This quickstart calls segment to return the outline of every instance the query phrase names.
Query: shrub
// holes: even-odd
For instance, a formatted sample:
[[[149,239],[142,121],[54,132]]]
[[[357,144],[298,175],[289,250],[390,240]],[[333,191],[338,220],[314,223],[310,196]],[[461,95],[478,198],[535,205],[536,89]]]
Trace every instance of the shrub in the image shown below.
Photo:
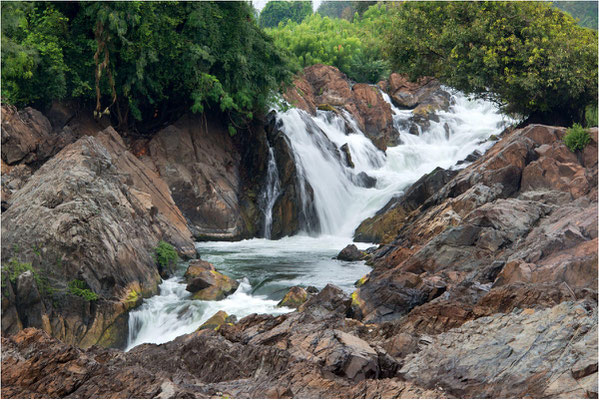
[[[173,270],[175,266],[179,259],[179,257],[174,247],[170,244],[164,241],[160,241],[157,246],[154,250],[155,260],[158,265],[160,271],[166,271]]]
[[[589,132],[585,129],[579,124],[575,124],[570,128],[568,129],[564,138],[564,141],[567,147],[573,152],[579,151],[583,150],[586,145],[590,142],[590,137]]]
[[[94,292],[88,288],[87,283],[81,280],[75,279],[68,283],[68,292],[72,294],[83,298],[88,301],[94,301],[98,300],[98,295]]]
[[[27,262],[22,262],[13,257],[6,264],[2,266],[2,277],[1,286],[6,288],[6,279],[10,280],[11,283],[15,284],[20,275],[27,271],[31,271],[37,287],[42,294],[51,295],[54,293],[55,289],[49,285],[47,278],[41,276],[33,267],[31,263]]]

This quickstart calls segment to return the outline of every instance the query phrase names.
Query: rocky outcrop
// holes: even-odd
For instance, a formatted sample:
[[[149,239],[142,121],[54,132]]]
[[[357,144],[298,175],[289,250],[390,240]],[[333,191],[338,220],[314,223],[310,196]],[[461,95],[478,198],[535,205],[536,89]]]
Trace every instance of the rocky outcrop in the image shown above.
[[[446,330],[481,316],[480,304],[502,292],[506,286],[524,284],[530,293],[535,293],[545,285],[555,285],[572,294],[571,299],[597,296],[597,273],[597,129],[591,129],[592,142],[578,155],[570,152],[562,142],[566,129],[537,125],[532,125],[508,134],[483,156],[444,184],[445,178],[438,181],[432,190],[422,192],[409,207],[405,206],[407,196],[426,181],[425,177],[396,202],[402,211],[399,219],[393,207],[389,207],[374,218],[382,225],[390,217],[388,225],[396,233],[393,239],[388,239],[393,231],[388,230],[387,243],[373,254],[371,262],[375,267],[368,280],[353,294],[355,313],[368,322],[411,318],[424,312],[427,320],[439,320]],[[522,297],[521,301],[534,305],[533,299]],[[512,309],[523,305],[510,301]]]
[[[447,111],[451,103],[451,94],[442,88],[439,81],[431,77],[424,77],[420,78],[415,82],[411,82],[406,75],[401,75],[397,73],[392,73],[389,77],[387,81],[382,81],[378,83],[379,87],[388,94],[395,105],[400,108],[413,110],[413,116],[409,119],[402,122],[402,128],[407,130],[412,134],[418,135],[422,131],[428,129],[431,121],[439,122],[438,111]]]
[[[127,330],[127,310],[135,304],[130,298],[156,293],[160,279],[153,255],[153,249],[161,239],[176,246],[182,256],[195,254],[191,235],[180,212],[173,202],[165,183],[127,150],[120,137],[111,127],[93,137],[86,136],[69,145],[40,167],[12,197],[10,208],[3,213],[2,248],[3,272],[19,278],[3,279],[3,309],[5,301],[16,306],[18,320],[25,326],[36,326],[67,342],[86,347],[97,343],[113,346],[123,345]],[[20,285],[28,262],[34,278],[25,286]],[[18,321],[5,325],[3,320],[2,332],[12,331]],[[36,291],[40,294],[34,298],[28,295]],[[79,292],[70,288],[77,284]]]
[[[227,296],[235,292],[239,286],[239,283],[233,279],[217,271],[213,264],[200,260],[192,260],[189,265],[184,275],[187,285],[186,290],[193,293],[193,298],[199,300],[211,300],[209,301],[222,300]]]
[[[430,197],[445,185],[457,172],[440,168],[436,168],[435,170],[421,178],[408,188],[405,193],[397,197],[392,198],[387,204],[372,217],[365,220],[359,225],[355,232],[354,240],[364,242],[373,243],[389,242],[394,239],[397,232],[397,228],[404,224],[409,214],[421,206]]]
[[[161,130],[148,141],[141,141],[134,144],[135,153],[167,183],[175,203],[182,212],[193,235],[198,240],[232,240],[248,237],[249,234],[240,204],[240,197],[242,183],[240,179],[240,156],[224,124],[217,120],[187,115]]]
[[[218,330],[221,326],[226,325],[233,325],[234,322],[236,322],[236,316],[230,316],[225,312],[221,310],[216,313],[205,322],[198,328],[198,331],[205,329]]]
[[[346,76],[335,67],[317,64],[304,69],[301,75],[294,81],[294,85],[285,93],[284,98],[291,104],[315,116],[317,109],[338,112],[342,110],[349,112],[365,135],[369,137],[378,148],[385,150],[388,145],[396,144],[399,133],[395,130],[390,106],[384,100],[378,88],[365,84],[352,84]]]

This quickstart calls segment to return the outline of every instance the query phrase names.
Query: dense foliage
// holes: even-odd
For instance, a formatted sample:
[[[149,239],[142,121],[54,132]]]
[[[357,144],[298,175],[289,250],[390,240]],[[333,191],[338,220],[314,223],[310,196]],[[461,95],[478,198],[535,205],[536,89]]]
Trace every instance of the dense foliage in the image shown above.
[[[589,132],[580,125],[575,123],[571,128],[567,129],[566,134],[564,137],[564,141],[567,147],[573,152],[582,151],[590,141],[590,136]]]
[[[218,110],[229,117],[231,133],[252,116],[254,111],[264,109],[272,91],[278,89],[281,82],[289,80],[292,72],[285,57],[256,24],[249,2],[118,2],[12,3],[2,2],[2,99],[19,106],[26,105],[44,106],[54,99],[76,99],[96,103],[96,113],[108,114],[125,129],[135,120],[145,122],[148,129],[189,109],[200,113],[207,107]]]
[[[578,20],[579,25],[596,30],[598,29],[598,1],[555,1],[552,5],[568,13]]]
[[[597,102],[597,32],[577,26],[571,17],[543,3],[531,2],[405,2],[393,8],[392,28],[387,40],[393,65],[398,71],[408,73],[414,78],[420,75],[431,75],[440,78],[444,83],[471,94],[492,99],[501,104],[506,112],[519,114],[544,122],[566,123],[583,120],[585,106]]]
[[[306,17],[312,14],[312,1],[269,1],[262,10],[260,14],[260,25],[263,27],[277,27],[281,22],[285,23],[289,20],[299,23]]]
[[[69,282],[67,290],[71,294],[76,296],[81,297],[87,301],[94,301],[98,300],[98,295],[90,289],[85,282],[81,280],[76,279]]]
[[[357,81],[374,83],[381,79],[389,73],[389,64],[384,58],[380,33],[385,31],[390,25],[386,4],[371,7],[361,16],[356,16],[353,22],[344,19],[324,17],[317,13],[307,18],[301,23],[289,22],[270,31],[276,44],[288,50],[295,56],[294,60],[300,67],[304,67],[319,63],[332,65],[338,68],[352,79]]]

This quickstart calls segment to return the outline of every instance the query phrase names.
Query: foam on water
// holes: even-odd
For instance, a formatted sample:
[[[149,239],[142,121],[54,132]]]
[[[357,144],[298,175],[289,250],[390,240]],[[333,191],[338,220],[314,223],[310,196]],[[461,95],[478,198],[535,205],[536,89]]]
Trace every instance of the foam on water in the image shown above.
[[[222,310],[239,318],[254,313],[280,314],[291,310],[275,307],[289,286],[297,285],[323,287],[328,283],[336,284],[348,293],[352,291],[354,282],[370,270],[363,262],[350,263],[332,259],[350,241],[359,222],[373,215],[391,199],[417,180],[437,167],[452,168],[475,150],[484,152],[493,144],[486,139],[499,133],[510,121],[504,118],[492,104],[484,101],[471,101],[459,93],[453,93],[452,105],[448,111],[439,113],[439,122],[431,121],[430,127],[416,137],[402,128],[412,116],[412,111],[395,108],[385,93],[382,97],[392,106],[394,123],[400,132],[400,144],[383,153],[363,134],[348,113],[337,114],[319,111],[315,118],[297,108],[276,114],[291,145],[300,181],[301,201],[306,208],[309,204],[308,185],[313,189],[315,210],[319,221],[318,228],[305,223],[306,231],[299,235],[278,240],[254,239],[237,242],[208,242],[196,244],[203,259],[215,264],[220,271],[242,281],[239,290],[222,301],[192,301],[180,274],[160,284],[160,295],[145,300],[141,306],[130,313],[128,349],[142,343],[163,343],[183,334],[192,332],[216,312]],[[272,219],[272,207],[282,189],[278,185],[275,160],[277,156],[270,147],[266,182],[262,194],[261,207],[264,214],[264,234],[268,238]],[[355,168],[348,166],[340,149],[344,144],[348,145]],[[376,186],[367,188],[361,183],[360,172],[376,179]]]

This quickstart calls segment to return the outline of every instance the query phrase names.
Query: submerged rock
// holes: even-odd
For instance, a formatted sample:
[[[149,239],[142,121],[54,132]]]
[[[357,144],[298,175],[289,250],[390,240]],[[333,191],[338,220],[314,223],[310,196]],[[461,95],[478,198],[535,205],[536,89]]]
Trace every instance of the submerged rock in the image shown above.
[[[235,280],[217,271],[212,264],[201,260],[192,260],[184,275],[187,283],[186,291],[193,293],[193,298],[199,300],[222,300],[227,296],[235,292],[240,284]]]

